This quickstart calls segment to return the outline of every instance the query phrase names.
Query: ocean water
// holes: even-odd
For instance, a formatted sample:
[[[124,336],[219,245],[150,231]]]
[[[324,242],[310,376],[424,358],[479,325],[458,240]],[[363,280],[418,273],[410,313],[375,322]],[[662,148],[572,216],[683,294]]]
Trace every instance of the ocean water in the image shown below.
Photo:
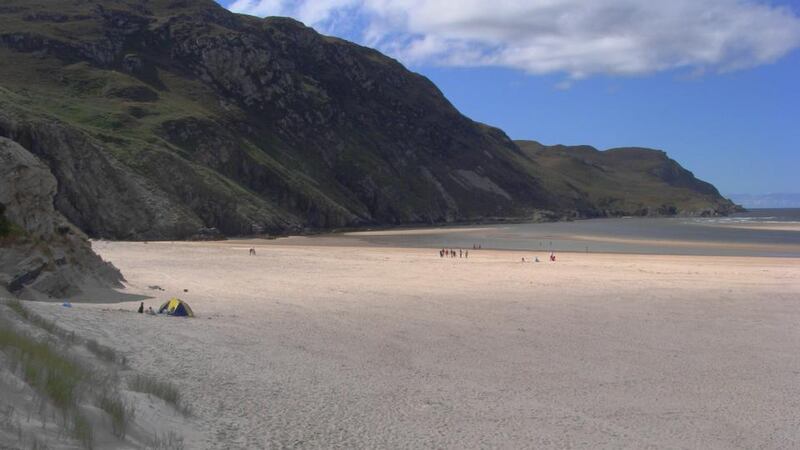
[[[800,257],[800,209],[756,209],[728,217],[696,218],[630,218],[596,219],[551,223],[527,223],[426,229],[407,232],[400,230],[390,234],[349,233],[344,236],[374,245],[407,247],[454,248],[470,249],[478,244],[487,249],[529,250],[546,253],[550,251],[593,252],[736,256]]]

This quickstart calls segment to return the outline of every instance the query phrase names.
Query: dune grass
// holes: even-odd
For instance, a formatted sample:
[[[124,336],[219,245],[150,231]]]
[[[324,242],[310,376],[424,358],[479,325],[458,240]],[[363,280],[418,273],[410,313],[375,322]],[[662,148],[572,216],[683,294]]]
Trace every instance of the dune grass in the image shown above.
[[[96,405],[110,416],[113,435],[123,440],[135,415],[135,409],[120,394],[116,385],[117,381],[103,381],[77,361],[64,356],[64,350],[52,338],[61,338],[66,347],[73,344],[82,344],[92,353],[104,362],[126,364],[126,358],[111,348],[103,345],[92,339],[82,339],[28,309],[19,300],[13,299],[5,302],[8,307],[27,322],[47,332],[49,340],[39,340],[14,328],[0,317],[0,349],[10,356],[10,366],[12,371],[19,369],[23,379],[37,392],[51,401],[64,415],[64,425],[71,435],[85,447],[91,449],[93,444],[93,431],[91,425],[77,407],[88,383],[98,383],[105,386],[95,397]],[[182,400],[177,386],[168,381],[163,381],[151,376],[138,374],[129,381],[129,389],[158,397],[186,416],[191,415],[191,410]],[[165,435],[155,435],[151,448],[180,450],[184,448],[183,439],[172,432]]]
[[[129,388],[134,391],[150,394],[162,399],[168,404],[172,405],[175,409],[186,415],[191,414],[188,406],[184,404],[181,398],[180,392],[174,384],[168,381],[162,381],[155,377],[147,375],[137,374],[129,382]]]
[[[70,343],[73,343],[77,340],[75,334],[64,329],[55,324],[55,322],[46,319],[28,309],[17,299],[11,299],[6,302],[7,306],[28,322],[55,336],[60,337]]]
[[[121,355],[112,348],[98,343],[95,339],[86,339],[85,344],[86,348],[89,350],[99,358],[107,362],[114,363],[119,363],[123,365],[127,365],[127,360],[125,356]]]
[[[124,439],[127,433],[127,429],[135,414],[135,410],[133,406],[129,404],[116,392],[105,390],[100,395],[98,399],[98,406],[110,416],[112,425],[112,433],[120,439]]]
[[[83,379],[88,376],[88,371],[76,362],[63,356],[63,352],[50,342],[37,340],[12,328],[9,324],[3,323],[0,327],[0,348],[9,355],[12,366],[20,367],[21,376],[34,390],[48,399],[62,412],[73,436],[87,447],[91,447],[92,437],[91,425],[77,412],[77,401],[80,395],[80,386]]]
[[[56,406],[63,409],[74,405],[78,384],[85,374],[84,370],[75,363],[61,356],[61,352],[48,342],[40,342],[20,332],[13,330],[5,325],[0,332],[0,348],[9,349],[13,360],[22,365],[22,373],[26,382],[46,394]]]
[[[175,432],[171,431],[164,435],[155,435],[148,447],[154,450],[184,450],[185,447],[183,438],[178,435]]]
[[[70,343],[77,343],[82,341],[76,337],[75,332],[70,332],[58,326],[52,321],[48,320],[26,308],[18,299],[11,299],[5,303],[21,317],[30,323],[53,335],[64,339]],[[119,363],[123,365],[127,365],[127,359],[112,348],[101,344],[93,339],[84,339],[83,343],[87,349],[100,359],[110,363]]]

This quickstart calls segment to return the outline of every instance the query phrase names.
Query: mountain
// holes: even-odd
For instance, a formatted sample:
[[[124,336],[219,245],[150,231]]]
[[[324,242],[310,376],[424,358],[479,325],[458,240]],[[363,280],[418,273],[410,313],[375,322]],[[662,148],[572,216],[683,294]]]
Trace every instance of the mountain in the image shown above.
[[[724,199],[713,185],[697,179],[693,174],[668,157],[664,151],[642,148],[616,148],[600,151],[590,146],[566,146],[562,145],[546,146],[534,141],[517,141],[518,145],[530,159],[537,163],[535,174],[545,188],[561,196],[560,204],[574,204],[585,216],[617,216],[634,215],[639,216],[684,214],[689,215],[711,215],[736,211],[741,209]]]
[[[5,0],[0,8],[0,137],[12,139],[46,163],[59,183],[54,202],[57,210],[89,236],[119,239],[185,238],[208,226],[229,235],[382,224],[436,223],[536,217],[582,217],[611,214],[726,214],[734,205],[662,154],[636,150],[617,150],[587,157],[523,142],[522,147],[499,130],[462,116],[429,80],[372,49],[323,35],[291,19],[235,15],[209,0]]]

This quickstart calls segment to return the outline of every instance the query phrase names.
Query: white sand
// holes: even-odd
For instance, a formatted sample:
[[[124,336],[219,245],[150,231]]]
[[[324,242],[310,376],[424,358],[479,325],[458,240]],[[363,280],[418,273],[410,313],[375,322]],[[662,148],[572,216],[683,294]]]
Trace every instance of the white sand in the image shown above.
[[[521,264],[536,253],[470,251],[470,259],[440,259],[436,250],[287,246],[278,241],[259,241],[257,257],[248,256],[249,243],[95,243],[95,248],[119,267],[131,283],[127,292],[159,296],[149,306],[180,293],[200,317],[190,320],[129,314],[138,303],[80,304],[69,310],[42,303],[29,306],[65,326],[125,351],[137,371],[175,376],[206,434],[190,439],[200,447],[221,448],[301,447],[352,448],[800,448],[800,259],[559,254],[558,263]],[[148,290],[148,285],[160,285],[165,291]]]

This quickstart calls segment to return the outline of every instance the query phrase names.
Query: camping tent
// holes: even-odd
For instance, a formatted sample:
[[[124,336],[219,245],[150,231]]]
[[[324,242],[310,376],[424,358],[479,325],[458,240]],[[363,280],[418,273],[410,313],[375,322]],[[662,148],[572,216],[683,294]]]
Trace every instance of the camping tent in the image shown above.
[[[170,316],[179,316],[194,317],[193,312],[187,303],[177,298],[173,298],[161,305],[158,311],[159,314],[164,313]]]

